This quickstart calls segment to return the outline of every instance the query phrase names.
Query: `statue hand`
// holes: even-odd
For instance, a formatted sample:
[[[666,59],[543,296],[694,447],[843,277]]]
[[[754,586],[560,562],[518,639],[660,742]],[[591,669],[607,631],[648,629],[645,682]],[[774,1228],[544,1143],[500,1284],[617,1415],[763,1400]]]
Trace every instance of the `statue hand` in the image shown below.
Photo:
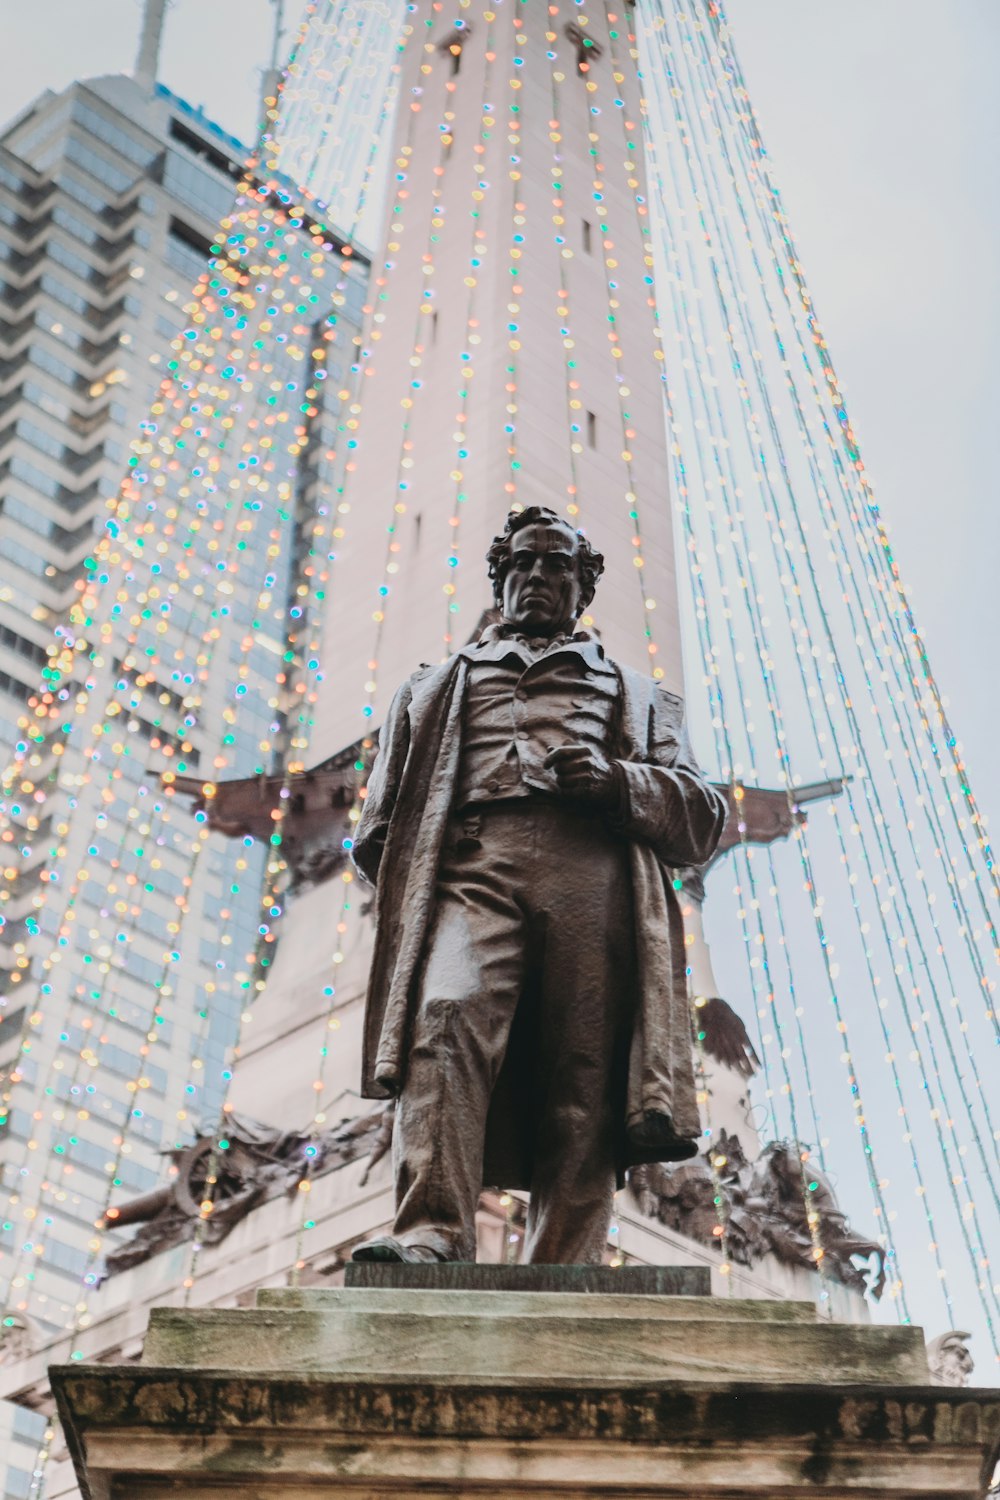
[[[618,787],[616,769],[600,751],[584,745],[570,744],[549,751],[544,762],[546,768],[554,772],[560,791],[572,796],[610,807],[618,800]]]

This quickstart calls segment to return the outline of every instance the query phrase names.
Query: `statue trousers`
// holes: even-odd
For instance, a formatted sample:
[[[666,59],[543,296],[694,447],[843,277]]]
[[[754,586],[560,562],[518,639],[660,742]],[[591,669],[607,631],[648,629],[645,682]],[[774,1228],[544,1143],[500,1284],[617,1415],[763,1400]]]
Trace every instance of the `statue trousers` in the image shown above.
[[[404,1084],[398,1102],[393,1144],[397,1205],[394,1234],[405,1243],[430,1245],[451,1259],[475,1259],[475,1212],[484,1180],[484,1140],[502,1139],[511,1177],[487,1185],[530,1187],[525,1258],[536,1263],[598,1263],[607,1244],[616,1180],[616,1148],[623,1128],[629,1045],[636,997],[634,919],[627,843],[590,808],[540,796],[473,808],[451,818],[435,888],[434,911],[421,972]]]

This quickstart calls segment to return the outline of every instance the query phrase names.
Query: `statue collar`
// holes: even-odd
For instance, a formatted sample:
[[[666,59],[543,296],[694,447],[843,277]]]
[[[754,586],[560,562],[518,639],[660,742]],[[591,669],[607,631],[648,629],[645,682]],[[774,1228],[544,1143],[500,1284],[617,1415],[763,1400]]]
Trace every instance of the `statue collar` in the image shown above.
[[[542,652],[557,648],[575,645],[591,645],[600,657],[604,656],[603,648],[597,636],[589,630],[581,628],[571,633],[562,633],[551,636],[531,636],[509,624],[502,622],[487,626],[471,649],[474,654],[479,648],[491,646],[509,639],[522,644],[534,652]]]

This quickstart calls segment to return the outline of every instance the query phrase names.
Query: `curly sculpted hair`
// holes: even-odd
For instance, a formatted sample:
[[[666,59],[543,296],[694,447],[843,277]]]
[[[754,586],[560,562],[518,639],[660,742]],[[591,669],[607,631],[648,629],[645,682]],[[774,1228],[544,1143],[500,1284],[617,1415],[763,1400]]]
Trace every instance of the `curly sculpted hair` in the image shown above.
[[[604,569],[604,558],[580,531],[576,531],[567,521],[549,508],[535,505],[508,515],[503,532],[495,538],[486,556],[496,604],[498,608],[502,607],[503,590],[510,559],[511,540],[520,530],[532,525],[552,526],[559,527],[575,535],[578,546],[578,562],[581,587],[580,613],[587,607],[593,599],[598,581]]]

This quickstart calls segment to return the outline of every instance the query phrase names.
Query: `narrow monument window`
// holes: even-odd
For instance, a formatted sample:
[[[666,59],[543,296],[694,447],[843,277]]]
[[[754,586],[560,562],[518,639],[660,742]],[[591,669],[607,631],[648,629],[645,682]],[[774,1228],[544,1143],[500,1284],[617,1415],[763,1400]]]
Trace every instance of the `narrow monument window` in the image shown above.
[[[453,77],[457,76],[460,70],[463,47],[469,35],[470,28],[466,28],[453,30],[439,45],[438,51],[450,62],[450,75]]]
[[[565,28],[565,34],[575,51],[577,71],[582,76],[586,76],[590,69],[591,64],[601,56],[601,47],[574,22],[569,22]]]
[[[589,254],[592,253],[592,243],[591,224],[587,219],[582,219],[582,247],[585,253]]]
[[[436,343],[437,338],[439,313],[436,308],[432,313],[431,319],[430,340],[432,345]]]
[[[589,410],[586,414],[586,429],[588,446],[592,448],[597,448],[597,422],[596,415]]]

